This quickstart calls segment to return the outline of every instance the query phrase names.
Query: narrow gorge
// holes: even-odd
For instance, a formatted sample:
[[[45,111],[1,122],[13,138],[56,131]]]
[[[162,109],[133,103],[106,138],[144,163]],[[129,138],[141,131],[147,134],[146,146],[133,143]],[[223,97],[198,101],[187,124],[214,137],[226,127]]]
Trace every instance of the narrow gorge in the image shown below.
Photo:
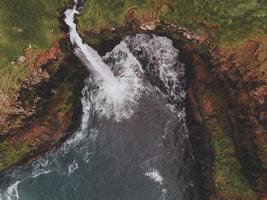
[[[58,13],[59,26],[62,33],[52,44],[48,50],[39,50],[37,45],[30,43],[11,64],[14,69],[0,70],[3,75],[0,91],[0,118],[0,200],[114,200],[156,200],[221,200],[265,200],[267,196],[267,141],[266,137],[267,109],[266,70],[267,58],[266,13],[264,9],[267,5],[263,2],[238,4],[238,17],[225,22],[219,12],[213,17],[220,25],[200,19],[207,17],[197,9],[204,9],[200,1],[195,1],[193,9],[198,17],[195,23],[189,16],[185,22],[187,3],[164,1],[127,1],[101,2],[76,0],[68,2],[64,0],[50,4],[58,7],[52,11]],[[255,15],[242,15],[245,9],[258,9],[255,24],[251,21]],[[237,20],[236,26],[240,28],[234,35],[226,23],[233,23]],[[12,30],[20,34],[27,30],[14,25]],[[242,19],[251,25],[251,32],[243,25],[238,24]],[[216,6],[219,11],[230,5],[226,4]],[[203,6],[215,7],[213,3],[203,2]],[[12,9],[16,9],[15,5],[4,1],[3,5],[13,5]],[[10,87],[8,81],[16,76]],[[48,9],[48,3],[39,9]],[[3,57],[1,64],[7,62]],[[31,2],[29,8],[36,5]],[[0,43],[0,51],[4,43]]]

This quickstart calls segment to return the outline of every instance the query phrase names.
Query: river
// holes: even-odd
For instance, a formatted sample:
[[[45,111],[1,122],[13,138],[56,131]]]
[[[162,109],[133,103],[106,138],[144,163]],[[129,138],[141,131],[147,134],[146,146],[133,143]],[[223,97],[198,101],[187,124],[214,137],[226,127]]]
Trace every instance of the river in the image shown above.
[[[91,73],[85,81],[81,99],[83,111],[80,128],[65,142],[57,149],[49,152],[41,158],[28,165],[14,167],[3,175],[0,181],[0,200],[7,200],[193,200],[197,199],[195,194],[194,185],[190,177],[192,156],[190,152],[190,145],[188,138],[189,133],[186,126],[185,111],[184,103],[186,94],[185,88],[186,84],[185,67],[179,60],[179,50],[174,47],[170,39],[154,35],[142,34],[127,36],[113,50],[102,57],[91,47],[82,41],[77,31],[74,21],[74,15],[79,14],[76,0],[74,7],[65,11],[65,22],[70,27],[69,35],[74,48],[74,53],[88,69]]]

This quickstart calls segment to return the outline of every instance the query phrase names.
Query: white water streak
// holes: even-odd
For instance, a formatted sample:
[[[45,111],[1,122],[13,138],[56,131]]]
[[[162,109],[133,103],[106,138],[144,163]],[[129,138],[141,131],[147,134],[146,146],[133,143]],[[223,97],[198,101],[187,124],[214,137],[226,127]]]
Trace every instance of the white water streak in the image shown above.
[[[68,176],[72,175],[79,167],[78,162],[77,164],[76,160],[72,160],[74,161],[68,166]]]
[[[78,33],[76,29],[76,25],[74,21],[75,15],[80,13],[76,10],[76,5],[74,5],[73,9],[67,9],[65,12],[65,22],[69,27],[69,34],[71,43],[75,46],[75,50],[74,48],[75,53],[88,68],[93,73],[95,81],[105,82],[105,84],[113,84],[117,82],[112,72],[102,60],[99,54],[91,47],[84,43],[83,42]]]
[[[83,42],[77,31],[76,25],[74,21],[75,15],[79,14],[77,7],[77,2],[76,0],[73,9],[67,9],[65,12],[65,22],[69,27],[69,35],[71,43],[74,45],[74,53],[90,71],[95,85],[99,88],[97,92],[94,92],[92,97],[95,101],[95,109],[99,114],[118,121],[129,118],[133,113],[132,104],[134,104],[139,96],[138,94],[139,80],[136,79],[135,71],[132,71],[131,64],[123,63],[125,65],[117,76],[114,75],[109,66],[105,63],[97,52],[90,46]],[[135,64],[139,62],[133,56],[131,57],[129,52],[128,58],[130,59],[128,63],[133,60]],[[123,46],[127,49],[126,45]]]
[[[4,196],[7,200],[11,200],[16,199],[14,200],[19,200],[18,186],[20,182],[21,181],[16,181],[16,182],[7,188],[7,191]]]
[[[161,185],[162,185],[164,180],[163,178],[158,171],[154,169],[150,169],[149,171],[145,173],[145,176],[147,176],[153,181],[160,184]]]
[[[154,169],[149,169],[145,174],[145,176],[149,177],[150,179],[156,183],[157,183],[162,187],[161,190],[162,196],[162,200],[166,200],[167,190],[163,185],[164,179],[160,174],[158,170]]]

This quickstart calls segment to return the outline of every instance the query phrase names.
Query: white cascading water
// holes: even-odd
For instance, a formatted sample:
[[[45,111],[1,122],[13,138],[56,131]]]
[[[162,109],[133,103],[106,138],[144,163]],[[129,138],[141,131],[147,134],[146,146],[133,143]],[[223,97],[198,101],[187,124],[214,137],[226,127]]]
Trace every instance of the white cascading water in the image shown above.
[[[179,61],[178,57],[179,51],[173,47],[172,41],[165,37],[161,37],[153,35],[138,34],[133,36],[129,36],[123,39],[120,44],[102,58],[94,49],[82,41],[76,29],[76,25],[74,21],[75,15],[80,14],[77,7],[78,1],[74,0],[75,4],[72,9],[65,10],[65,21],[69,28],[69,34],[70,40],[74,48],[74,53],[90,71],[91,75],[85,82],[85,86],[82,92],[82,105],[83,113],[80,128],[77,132],[56,150],[48,153],[42,158],[34,162],[26,177],[22,176],[18,178],[20,169],[14,171],[14,176],[10,175],[14,183],[4,190],[0,190],[0,200],[19,200],[19,195],[18,188],[20,183],[28,179],[37,177],[43,174],[48,174],[54,171],[70,176],[80,167],[75,159],[71,161],[69,167],[65,167],[65,162],[60,163],[61,158],[63,161],[73,149],[83,156],[84,162],[88,162],[88,155],[90,156],[92,152],[86,149],[90,144],[90,137],[97,137],[97,130],[90,129],[90,119],[92,111],[99,116],[119,122],[125,119],[131,118],[135,111],[139,100],[143,94],[150,91],[153,85],[159,88],[169,99],[170,105],[174,106],[174,110],[178,113],[178,121],[185,121],[185,115],[184,108],[178,106],[185,100],[185,92],[183,83],[185,74],[184,67]],[[165,199],[167,190],[163,184],[164,180],[156,169],[152,168],[144,171],[144,175],[148,177],[153,181],[159,184],[162,190],[162,199]],[[144,83],[145,76],[151,80]],[[162,137],[164,140],[168,131],[164,131],[166,132]],[[141,65],[143,58],[145,61],[143,67]],[[154,84],[148,83],[154,80]],[[169,128],[167,123],[165,129]],[[179,138],[183,142],[183,138]]]
[[[76,0],[73,8],[65,10],[65,22],[69,27],[69,35],[71,43],[74,45],[74,53],[90,71],[92,74],[93,82],[98,88],[93,97],[95,104],[95,109],[100,115],[104,115],[108,118],[112,117],[116,121],[120,121],[121,119],[125,119],[130,118],[134,111],[134,104],[139,97],[140,97],[139,93],[142,89],[141,80],[136,73],[137,70],[142,70],[141,65],[137,66],[120,66],[116,76],[113,73],[107,64],[105,64],[99,54],[90,46],[83,42],[77,31],[75,21],[74,23],[75,15],[79,14],[77,7],[77,0]],[[135,56],[130,56],[126,59],[135,59]],[[124,48],[127,48],[126,44]]]

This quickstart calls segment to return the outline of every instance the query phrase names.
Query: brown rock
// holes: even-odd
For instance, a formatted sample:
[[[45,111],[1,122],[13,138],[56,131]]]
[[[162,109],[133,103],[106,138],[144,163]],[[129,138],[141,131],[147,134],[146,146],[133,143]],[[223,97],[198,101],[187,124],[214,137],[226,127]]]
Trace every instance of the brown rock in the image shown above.
[[[125,26],[126,24],[130,24],[136,21],[137,17],[137,9],[135,8],[131,8],[133,9],[128,10],[124,17],[124,22]]]
[[[250,95],[253,100],[260,104],[264,104],[267,98],[267,85],[265,85],[260,87],[259,87],[250,92]]]
[[[204,111],[207,115],[212,116],[214,114],[212,102],[206,97],[202,97],[201,100],[201,101]]]

